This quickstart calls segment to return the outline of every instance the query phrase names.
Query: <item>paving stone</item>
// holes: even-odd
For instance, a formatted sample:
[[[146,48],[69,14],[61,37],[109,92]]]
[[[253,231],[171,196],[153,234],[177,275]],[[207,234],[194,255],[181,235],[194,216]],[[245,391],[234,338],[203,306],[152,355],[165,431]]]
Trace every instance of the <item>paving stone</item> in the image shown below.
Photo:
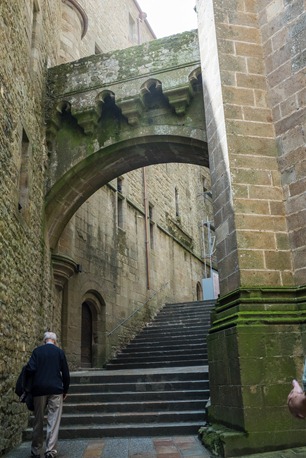
[[[144,454],[150,455],[151,453],[151,455],[155,453],[153,442],[151,438],[131,438],[129,444],[129,450],[130,456],[134,458],[139,456],[143,457],[147,456]]]
[[[212,456],[196,436],[173,437],[112,438],[77,440],[60,440],[58,446],[58,458],[218,458]],[[242,455],[238,458],[306,458],[306,447],[300,447],[298,448],[281,451],[246,455]],[[30,442],[24,442],[1,458],[30,458]]]
[[[128,458],[129,440],[128,438],[116,438],[112,439],[106,439],[105,442],[105,447],[101,458]]]

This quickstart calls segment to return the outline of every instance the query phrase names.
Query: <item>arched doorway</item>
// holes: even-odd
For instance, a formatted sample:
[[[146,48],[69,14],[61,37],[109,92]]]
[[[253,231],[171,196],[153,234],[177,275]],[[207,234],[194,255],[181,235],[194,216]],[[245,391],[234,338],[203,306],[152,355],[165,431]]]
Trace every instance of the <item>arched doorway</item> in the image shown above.
[[[81,366],[84,368],[88,367],[92,367],[93,360],[93,356],[92,352],[93,348],[93,324],[92,313],[89,302],[83,302],[82,307],[81,330]]]
[[[200,282],[198,282],[196,288],[197,299],[198,301],[203,300],[203,294],[202,287]]]
[[[82,368],[101,368],[105,362],[106,354],[105,327],[105,302],[100,293],[96,290],[88,290],[83,296],[81,300],[81,308],[77,325],[80,330],[80,339],[79,343],[80,352],[79,356],[80,360],[80,364]]]

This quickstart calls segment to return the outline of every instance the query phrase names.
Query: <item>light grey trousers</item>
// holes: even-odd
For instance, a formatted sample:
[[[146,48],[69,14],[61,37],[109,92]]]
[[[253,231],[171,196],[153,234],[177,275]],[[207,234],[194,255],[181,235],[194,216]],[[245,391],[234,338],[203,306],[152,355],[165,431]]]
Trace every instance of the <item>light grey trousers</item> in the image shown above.
[[[35,396],[33,399],[34,401],[34,416],[33,431],[31,451],[35,455],[40,455],[43,445],[44,440],[43,431],[44,418],[46,407],[47,409],[47,420],[46,443],[46,452],[48,452],[55,456],[57,453],[56,449],[63,406],[63,394],[58,395]]]

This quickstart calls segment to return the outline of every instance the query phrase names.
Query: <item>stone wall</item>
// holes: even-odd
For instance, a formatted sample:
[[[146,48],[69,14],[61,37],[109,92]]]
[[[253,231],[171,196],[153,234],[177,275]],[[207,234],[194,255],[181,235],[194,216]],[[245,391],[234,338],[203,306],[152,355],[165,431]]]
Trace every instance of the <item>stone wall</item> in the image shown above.
[[[301,0],[293,2],[279,0],[258,3],[260,27],[263,43],[265,64],[268,86],[269,102],[271,106],[277,143],[282,182],[286,204],[286,213],[291,247],[293,255],[293,266],[295,285],[305,284],[306,262],[305,225],[306,221],[305,206],[305,149],[306,145],[305,130],[305,58],[306,26],[305,3]]]
[[[118,49],[122,49],[152,40],[155,36],[148,23],[145,18],[145,14],[140,10],[133,0],[126,0],[123,2],[119,0],[109,0],[98,2],[94,0],[79,0],[78,2],[70,0],[65,0],[62,6],[62,28],[60,58],[60,62],[67,62],[75,60],[88,55],[109,52]]]
[[[2,0],[0,6],[0,98],[1,102],[0,119],[0,185],[1,189],[0,206],[0,245],[1,259],[0,284],[0,309],[1,313],[0,332],[1,341],[0,364],[0,455],[21,440],[21,431],[26,425],[28,413],[24,405],[20,405],[14,391],[18,374],[35,346],[41,343],[43,332],[49,327],[61,336],[61,309],[58,305],[53,283],[53,275],[48,241],[45,233],[44,210],[45,175],[48,164],[48,150],[45,137],[45,100],[47,68],[59,63],[61,59],[60,46],[63,1],[57,0],[30,0],[25,2]],[[105,34],[104,44],[102,39],[104,31],[99,27],[99,46],[113,49],[121,46],[121,36]],[[136,15],[134,1],[124,4],[125,16],[117,17],[118,21],[123,20],[126,31],[128,27],[128,11]],[[95,52],[94,33],[92,29],[87,44],[80,46],[85,55]],[[95,2],[91,2],[89,18],[93,20]],[[107,21],[113,15],[110,10]]]
[[[301,2],[230,0],[223,2],[198,0],[200,50],[204,79],[203,83],[210,159],[218,241],[218,256],[221,280],[221,294],[213,318],[208,343],[211,395],[210,422],[213,426],[204,430],[204,440],[206,444],[217,441],[222,456],[237,456],[267,449],[284,449],[303,444],[303,432],[300,426],[288,413],[286,397],[291,388],[291,378],[301,379],[305,350],[304,324],[305,295],[304,260],[296,254],[304,251],[304,240],[300,236],[304,230],[303,213],[299,219],[296,213],[302,209],[303,184],[305,180],[302,152],[304,148],[301,95],[304,90],[302,80],[302,56],[304,12]],[[212,43],[213,51],[206,46],[207,42]],[[287,227],[292,231],[289,238]]]
[[[117,179],[102,188],[83,204],[69,223],[59,241],[57,253],[73,258],[75,262],[82,266],[82,272],[74,275],[69,281],[66,291],[64,304],[68,317],[65,326],[65,346],[69,360],[76,367],[80,367],[81,337],[81,307],[88,293],[94,294],[103,304],[103,313],[101,317],[103,332],[97,343],[99,354],[103,354],[98,364],[102,365],[109,356],[152,317],[158,309],[166,302],[192,301],[197,299],[197,287],[204,275],[203,260],[202,233],[199,223],[203,220],[211,219],[210,206],[204,200],[203,179],[209,187],[209,172],[202,167],[180,164],[167,164],[139,169],[120,177],[120,192]],[[147,238],[145,225],[146,215],[145,204],[150,206]],[[113,333],[112,331],[127,318],[128,322]],[[176,188],[179,194],[179,206],[177,200]],[[128,318],[140,308],[132,319]]]
[[[218,253],[222,295],[236,287],[255,284],[265,286],[293,284],[292,266],[284,204],[284,195],[279,172],[277,158],[278,154],[271,108],[269,104],[262,41],[256,7],[256,2],[237,2],[228,1],[226,5],[213,2],[199,2],[199,36],[203,71],[206,117],[209,121],[208,131],[213,189],[215,196],[215,221],[217,229]],[[215,43],[215,53],[207,53],[206,42]],[[215,73],[220,74],[220,79],[215,78]]]
[[[59,9],[59,1],[55,0],[48,4],[38,1],[18,2],[2,1],[0,7],[0,57],[1,61],[0,76],[0,97],[1,101],[0,120],[0,184],[1,188],[0,207],[0,241],[1,259],[0,282],[0,334],[1,338],[0,363],[0,454],[19,441],[27,416],[26,407],[20,405],[14,391],[17,375],[28,358],[33,347],[41,341],[44,330],[51,326],[56,332],[60,332],[60,310],[53,311],[50,260],[48,245],[44,231],[44,183],[47,153],[44,135],[44,115],[45,77],[47,64],[56,58],[54,43],[58,33]]]

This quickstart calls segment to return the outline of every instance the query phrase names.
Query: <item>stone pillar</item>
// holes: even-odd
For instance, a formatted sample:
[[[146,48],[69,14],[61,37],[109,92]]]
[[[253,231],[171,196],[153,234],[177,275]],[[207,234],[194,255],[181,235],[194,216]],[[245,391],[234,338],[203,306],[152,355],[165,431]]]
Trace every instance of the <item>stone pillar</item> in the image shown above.
[[[284,198],[277,161],[277,149],[271,111],[267,101],[267,87],[261,39],[254,2],[236,2],[229,0],[221,3],[210,0],[206,2],[199,1],[198,9],[199,19],[199,38],[200,42],[208,139],[214,201],[221,294],[225,294],[240,286],[251,285],[271,286],[278,285],[293,285],[292,268],[284,207]]]
[[[212,442],[218,445],[223,456],[235,456],[257,450],[285,448],[304,443],[302,426],[288,414],[286,399],[291,387],[291,378],[301,378],[303,355],[301,327],[305,320],[305,288],[294,286],[292,262],[281,178],[278,165],[278,150],[265,70],[264,53],[257,2],[252,0],[204,0],[198,0],[197,5],[206,121],[217,239],[217,254],[220,278],[220,298],[217,304],[208,341],[211,395],[210,422],[214,425],[204,431],[204,440],[207,445]]]
[[[62,333],[61,340],[64,347],[67,345],[67,321],[63,315],[63,313],[66,313],[67,307],[63,307],[63,303],[65,296],[65,290],[68,281],[75,273],[79,271],[78,265],[70,258],[66,256],[58,254],[52,254],[52,263],[54,280],[56,292],[56,303],[53,307],[57,310],[60,310],[62,315]]]

